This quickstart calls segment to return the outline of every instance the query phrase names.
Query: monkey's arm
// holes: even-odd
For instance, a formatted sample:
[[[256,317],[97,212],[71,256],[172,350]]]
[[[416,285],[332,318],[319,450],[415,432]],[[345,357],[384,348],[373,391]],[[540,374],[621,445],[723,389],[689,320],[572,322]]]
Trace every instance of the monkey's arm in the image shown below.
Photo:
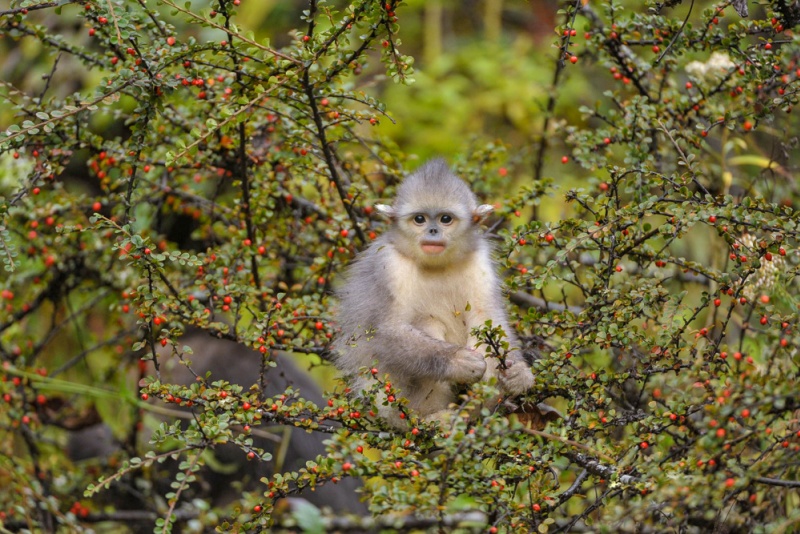
[[[385,371],[410,379],[431,379],[456,383],[474,383],[482,377],[486,369],[486,362],[483,356],[477,351],[434,338],[410,324],[388,323],[377,328],[374,337],[366,342],[375,348],[374,352],[379,355],[378,362],[386,367]]]

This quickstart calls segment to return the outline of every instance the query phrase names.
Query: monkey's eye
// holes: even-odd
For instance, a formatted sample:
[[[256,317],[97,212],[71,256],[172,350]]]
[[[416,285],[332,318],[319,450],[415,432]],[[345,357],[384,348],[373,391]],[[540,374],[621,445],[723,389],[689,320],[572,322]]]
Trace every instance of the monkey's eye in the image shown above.
[[[426,219],[424,215],[418,214],[413,219],[416,224],[420,225],[425,223]]]
[[[453,218],[450,214],[445,214],[440,217],[440,222],[443,224],[448,225],[452,223],[453,222]]]

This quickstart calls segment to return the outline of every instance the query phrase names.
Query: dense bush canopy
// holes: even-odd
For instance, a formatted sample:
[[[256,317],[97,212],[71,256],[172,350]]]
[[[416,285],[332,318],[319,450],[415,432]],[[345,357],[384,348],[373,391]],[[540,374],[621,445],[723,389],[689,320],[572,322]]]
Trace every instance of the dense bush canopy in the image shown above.
[[[795,531],[800,523],[800,436],[798,294],[797,94],[800,83],[799,6],[788,0],[558,2],[485,2],[482,13],[456,2],[269,2],[63,1],[14,0],[0,11],[0,254],[4,268],[0,285],[0,524],[9,530],[78,531],[328,530],[619,531]],[[380,370],[365,369],[376,386],[365,395],[350,396],[329,363],[335,304],[330,293],[347,264],[385,227],[373,209],[421,159],[443,153],[483,199],[499,207],[489,224],[518,332],[535,358],[533,391],[492,410],[480,407],[498,392],[492,384],[478,384],[465,394],[449,427],[408,417],[408,431],[397,431],[375,417],[375,392],[386,391],[400,408],[404,401]],[[326,487],[356,502],[356,482],[368,513],[350,515],[306,501]],[[249,474],[248,484],[218,482],[236,461]],[[253,363],[237,380],[219,377],[245,359]],[[324,441],[327,449],[301,454],[302,444]],[[327,394],[321,394],[299,369],[308,369]]]

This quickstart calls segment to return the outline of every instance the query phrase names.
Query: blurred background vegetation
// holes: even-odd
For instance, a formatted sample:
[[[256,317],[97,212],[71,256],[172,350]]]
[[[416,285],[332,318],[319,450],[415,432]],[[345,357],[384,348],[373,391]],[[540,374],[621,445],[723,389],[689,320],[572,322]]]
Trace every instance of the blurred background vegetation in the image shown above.
[[[101,41],[92,22],[109,5],[135,13],[146,4],[174,27],[175,47],[144,17],[136,22],[149,31],[145,57],[170,60],[178,76],[201,78],[204,87],[171,87],[155,126],[142,120],[148,93],[138,85],[79,115],[73,128],[56,129],[65,144],[7,146],[0,153],[0,203],[18,251],[16,271],[2,272],[1,349],[8,374],[3,376],[1,479],[14,490],[0,500],[0,518],[13,528],[79,528],[81,517],[110,532],[122,522],[165,516],[170,478],[193,470],[177,462],[107,494],[82,495],[86,485],[104,476],[126,480],[144,434],[152,433],[162,450],[203,442],[196,434],[160,433],[159,423],[196,396],[185,373],[154,384],[149,347],[188,343],[199,366],[219,376],[233,369],[214,354],[247,359],[271,352],[259,329],[282,350],[276,372],[317,406],[307,406],[279,388],[266,393],[285,429],[258,435],[277,466],[261,472],[254,459],[268,460],[236,434],[237,455],[201,456],[212,484],[196,484],[198,497],[221,487],[227,495],[195,500],[180,526],[197,531],[241,516],[246,529],[265,522],[264,512],[314,533],[316,509],[287,510],[278,499],[294,492],[278,472],[290,470],[339,484],[316,504],[363,513],[352,492],[358,475],[366,481],[377,516],[429,506],[447,454],[488,454],[482,462],[460,462],[451,488],[466,488],[446,511],[489,510],[473,529],[499,525],[513,532],[517,504],[526,506],[525,526],[543,532],[551,525],[567,531],[578,523],[591,532],[593,518],[634,531],[639,521],[701,531],[758,529],[761,522],[789,532],[797,523],[797,463],[780,452],[798,452],[796,400],[786,377],[797,378],[796,206],[800,197],[794,178],[798,40],[782,21],[797,13],[792,2],[751,3],[749,20],[732,8],[742,1],[622,1],[610,3],[504,0],[408,1],[398,6],[399,33],[377,37],[369,50],[315,96],[334,101],[323,113],[339,157],[336,167],[350,180],[344,196],[335,191],[303,97],[281,87],[273,109],[267,103],[254,112],[244,144],[227,127],[210,136],[195,161],[172,163],[170,151],[228,118],[227,88],[236,87],[247,101],[253,86],[236,85],[220,29],[189,22],[189,15],[153,2],[42,3],[16,0],[0,16],[0,132],[52,106],[79,105],[128,74],[117,65],[143,53],[117,48],[108,25]],[[342,395],[321,396],[337,387],[336,372],[322,361],[331,332],[330,284],[384,223],[370,216],[372,203],[389,198],[398,179],[431,156],[446,157],[483,198],[498,205],[492,230],[521,333],[541,351],[532,401],[549,400],[566,415],[549,440],[509,434],[507,420],[489,417],[444,437],[377,434],[347,416],[356,411]],[[302,43],[309,1],[237,0],[236,22],[292,57],[310,53]],[[246,146],[254,182],[252,214],[242,197],[236,146]],[[138,167],[143,174],[127,230],[123,183]],[[414,58],[408,80],[387,68],[387,47]],[[184,298],[211,290],[221,321],[209,323],[195,301]],[[219,304],[232,295],[247,307],[240,329],[224,330],[233,315]],[[333,434],[326,454],[319,435],[307,441],[300,413]],[[738,62],[723,81],[709,64],[720,49]],[[338,66],[334,52],[310,60],[314,76]],[[189,10],[220,22],[218,3],[194,1]],[[248,383],[242,388],[219,386],[227,397],[256,402]],[[608,464],[598,467],[575,452],[578,441]],[[236,371],[253,383],[266,371],[257,365]],[[186,43],[195,49],[189,67],[175,58]],[[333,28],[335,16],[316,15],[319,33]],[[179,298],[153,280],[153,272],[174,282]],[[220,429],[215,412],[197,415],[209,429]],[[240,405],[225,415],[257,425]],[[189,323],[232,341],[207,341]],[[122,503],[149,503],[127,517]],[[263,72],[275,67],[251,48]],[[640,79],[631,81],[618,63],[629,64]],[[313,473],[303,461],[324,453]],[[296,465],[289,449],[307,445]],[[337,109],[356,119],[339,126]],[[416,470],[392,471],[401,458]],[[84,478],[61,477],[65,465]],[[354,429],[335,432],[325,419]],[[69,231],[51,231],[52,216]],[[267,290],[247,278],[259,272]],[[715,435],[721,422],[733,438]],[[251,241],[251,222],[264,243]]]

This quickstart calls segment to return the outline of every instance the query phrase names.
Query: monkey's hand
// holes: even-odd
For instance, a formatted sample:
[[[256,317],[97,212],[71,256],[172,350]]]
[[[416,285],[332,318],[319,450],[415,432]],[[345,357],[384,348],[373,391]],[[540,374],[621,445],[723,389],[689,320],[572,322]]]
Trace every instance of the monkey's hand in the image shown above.
[[[449,369],[449,378],[453,383],[466,384],[470,384],[479,381],[486,371],[486,361],[483,355],[477,351],[466,348],[460,348],[450,362]]]
[[[533,387],[533,375],[529,366],[521,357],[515,358],[510,356],[506,362],[506,368],[503,370],[498,370],[498,384],[505,393],[512,395],[517,395],[525,393]]]

